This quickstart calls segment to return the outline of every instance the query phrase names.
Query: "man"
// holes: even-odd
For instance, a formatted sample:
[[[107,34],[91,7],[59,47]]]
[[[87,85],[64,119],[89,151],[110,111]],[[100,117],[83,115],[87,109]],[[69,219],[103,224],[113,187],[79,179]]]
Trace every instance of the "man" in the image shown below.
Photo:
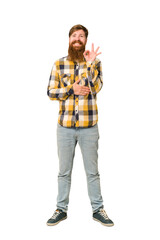
[[[57,204],[57,209],[51,218],[47,221],[47,225],[54,225],[67,218],[67,214],[69,199],[69,195],[71,183],[71,176],[76,144],[79,143],[83,157],[84,165],[87,177],[88,189],[88,193],[93,211],[93,219],[100,222],[104,225],[109,226],[114,226],[113,222],[109,219],[103,207],[103,200],[101,195],[100,182],[97,163],[98,159],[98,143],[99,135],[97,122],[98,120],[98,113],[96,101],[97,93],[101,90],[103,83],[101,62],[96,57],[102,53],[98,53],[99,47],[94,51],[94,45],[93,43],[91,51],[85,49],[88,35],[88,31],[83,25],[74,25],[69,32],[69,41],[68,56],[60,59],[55,62],[52,69],[49,81],[48,90],[48,95],[51,100],[59,100],[59,114],[57,128],[57,141],[59,161],[58,189]]]

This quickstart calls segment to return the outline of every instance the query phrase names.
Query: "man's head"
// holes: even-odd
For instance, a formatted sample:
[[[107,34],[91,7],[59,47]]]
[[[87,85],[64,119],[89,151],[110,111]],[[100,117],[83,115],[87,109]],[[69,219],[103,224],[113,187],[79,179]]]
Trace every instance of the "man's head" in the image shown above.
[[[83,54],[85,50],[85,46],[87,42],[88,32],[88,31],[84,26],[80,25],[76,25],[72,27],[69,32],[69,46],[68,51],[69,59],[73,61],[83,61]]]

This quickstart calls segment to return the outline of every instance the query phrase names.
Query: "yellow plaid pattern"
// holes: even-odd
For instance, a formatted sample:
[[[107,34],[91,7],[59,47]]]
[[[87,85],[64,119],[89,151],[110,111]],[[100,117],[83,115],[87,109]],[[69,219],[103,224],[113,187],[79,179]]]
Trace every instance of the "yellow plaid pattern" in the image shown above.
[[[101,89],[103,85],[102,74],[102,66],[100,61],[96,58],[94,62],[91,64],[85,61],[78,63],[69,60],[67,56],[55,61],[55,62],[52,68],[50,76],[49,81],[47,92],[48,95],[51,100],[59,100],[59,110],[58,123],[65,127],[89,127],[93,126],[97,123],[98,119],[98,112],[96,100],[97,98],[97,94]],[[73,89],[73,85],[76,80],[80,79],[80,85],[87,86],[90,88],[91,92],[85,96],[79,95],[75,95]]]

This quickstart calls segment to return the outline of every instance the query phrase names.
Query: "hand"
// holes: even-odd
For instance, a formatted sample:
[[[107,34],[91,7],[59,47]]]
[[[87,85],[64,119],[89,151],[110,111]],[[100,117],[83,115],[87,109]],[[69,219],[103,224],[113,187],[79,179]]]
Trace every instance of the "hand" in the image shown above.
[[[94,52],[94,45],[92,42],[92,46],[91,51],[87,50],[83,53],[84,57],[85,57],[86,61],[91,61],[92,63],[95,59],[97,55],[98,57],[98,55],[102,53],[100,52],[101,53],[97,53],[99,49],[99,46]]]
[[[90,90],[90,88],[85,86],[82,86],[78,84],[80,81],[80,79],[76,81],[73,85],[74,94],[77,95],[84,95],[82,96],[89,94]]]

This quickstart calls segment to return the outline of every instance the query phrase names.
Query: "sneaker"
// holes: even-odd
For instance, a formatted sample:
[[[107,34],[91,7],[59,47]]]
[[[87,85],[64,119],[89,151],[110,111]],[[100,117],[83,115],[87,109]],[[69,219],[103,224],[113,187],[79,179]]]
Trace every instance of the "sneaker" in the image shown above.
[[[61,221],[66,219],[67,217],[67,213],[62,211],[63,210],[57,209],[54,213],[52,217],[47,221],[47,225],[49,226],[53,226],[57,224]]]
[[[102,208],[97,211],[98,212],[93,213],[93,219],[97,221],[106,226],[112,226],[115,224],[111,221],[113,220],[110,220],[106,213],[104,209],[102,209]]]

